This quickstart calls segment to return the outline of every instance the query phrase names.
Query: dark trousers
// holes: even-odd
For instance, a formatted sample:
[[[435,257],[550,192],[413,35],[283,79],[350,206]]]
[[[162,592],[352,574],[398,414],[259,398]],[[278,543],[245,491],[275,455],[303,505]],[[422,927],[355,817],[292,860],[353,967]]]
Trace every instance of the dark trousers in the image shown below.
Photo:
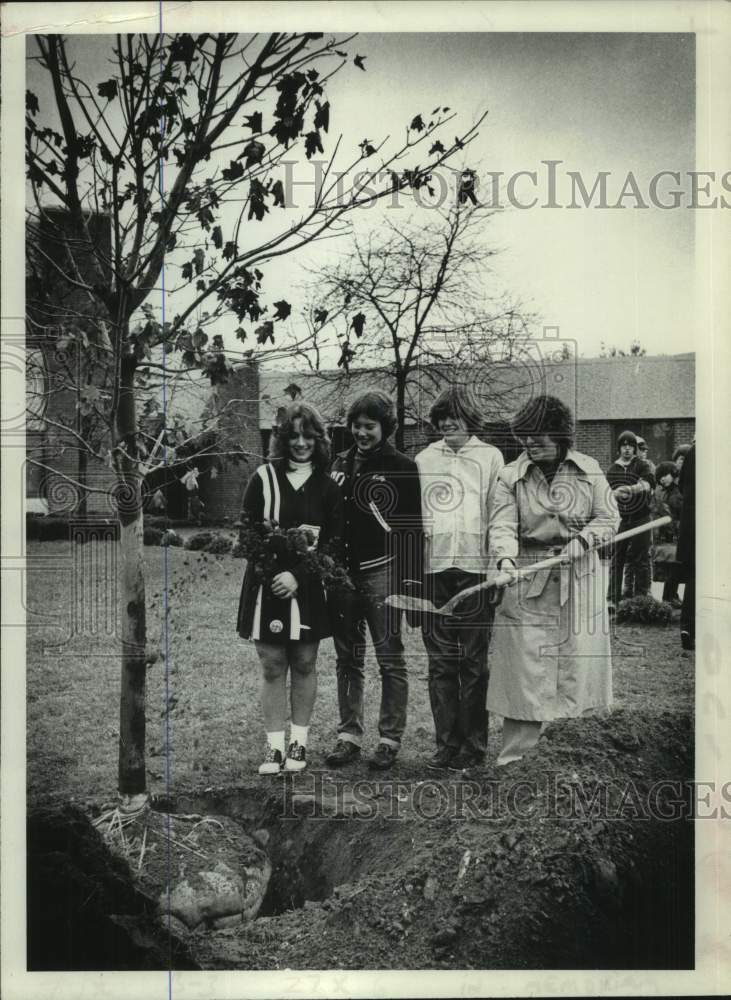
[[[667,577],[664,583],[662,595],[662,600],[668,602],[678,598],[678,576],[676,567],[672,566],[667,569]]]
[[[485,590],[459,605],[455,617],[432,615],[425,616],[422,625],[423,638],[429,661],[429,695],[435,727],[437,748],[484,757],[487,748],[488,720],[486,701],[488,678],[487,654],[494,609],[487,601]],[[434,574],[428,574],[426,580],[426,595],[438,608],[457,592],[481,581],[482,577],[453,568]]]
[[[610,603],[616,606],[622,599],[649,594],[651,587],[651,556],[652,532],[648,530],[631,538],[616,543],[611,564],[609,588],[607,599]],[[649,521],[649,517],[641,521],[629,522],[621,521],[619,533]]]
[[[696,585],[694,572],[686,575],[683,600],[680,616],[680,625],[681,631],[687,632],[691,639],[695,640],[695,619]]]
[[[399,748],[406,723],[408,694],[407,671],[400,631],[402,612],[385,604],[385,597],[400,590],[390,569],[353,575],[354,591],[341,590],[330,596],[330,608],[336,657],[339,715],[338,737],[361,746],[364,729],[363,695],[365,674],[366,625],[370,633],[381,676],[381,698],[379,718],[379,741]]]

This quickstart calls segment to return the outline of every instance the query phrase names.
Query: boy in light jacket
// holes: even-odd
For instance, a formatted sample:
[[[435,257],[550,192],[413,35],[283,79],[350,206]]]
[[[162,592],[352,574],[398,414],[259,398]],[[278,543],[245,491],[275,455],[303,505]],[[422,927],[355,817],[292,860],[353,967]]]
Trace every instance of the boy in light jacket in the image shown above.
[[[482,582],[487,571],[489,513],[497,477],[504,463],[501,451],[475,437],[483,422],[472,396],[466,389],[448,388],[437,398],[430,412],[430,423],[443,436],[415,456],[420,475],[425,542],[425,596],[439,607],[460,590]],[[455,616],[425,615],[422,621],[422,634],[429,661],[429,694],[435,726],[437,751],[426,764],[431,768],[462,771],[482,764],[486,755],[488,728],[486,697],[488,678],[487,654],[493,611],[485,589],[463,603]]]

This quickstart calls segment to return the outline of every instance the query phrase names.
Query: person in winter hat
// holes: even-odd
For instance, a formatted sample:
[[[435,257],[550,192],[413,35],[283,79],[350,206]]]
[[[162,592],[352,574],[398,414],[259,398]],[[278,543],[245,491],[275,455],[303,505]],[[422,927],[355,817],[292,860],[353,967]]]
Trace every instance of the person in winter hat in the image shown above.
[[[617,458],[607,471],[607,479],[612,490],[621,516],[620,533],[648,522],[651,518],[650,506],[655,484],[655,476],[649,463],[638,456],[637,436],[627,429],[619,435],[617,442],[618,454]],[[621,600],[650,593],[652,575],[650,554],[652,542],[651,532],[647,531],[617,543],[613,552],[608,593],[607,598],[612,612]]]

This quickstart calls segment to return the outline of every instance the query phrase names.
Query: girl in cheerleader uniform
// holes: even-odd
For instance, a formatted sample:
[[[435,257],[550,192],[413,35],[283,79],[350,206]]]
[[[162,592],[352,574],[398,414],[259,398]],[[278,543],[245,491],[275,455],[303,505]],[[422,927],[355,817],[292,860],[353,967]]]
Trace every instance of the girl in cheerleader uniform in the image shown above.
[[[301,770],[306,766],[306,751],[309,725],[316,694],[316,663],[320,640],[331,635],[324,583],[321,575],[278,534],[272,537],[270,556],[276,556],[277,572],[269,579],[264,579],[255,559],[249,559],[244,576],[238,614],[238,635],[254,641],[262,669],[262,704],[268,749],[259,770],[260,775]],[[253,473],[244,494],[242,521],[251,524],[269,522],[284,532],[292,528],[300,529],[315,550],[335,552],[343,533],[343,508],[340,490],[327,474],[331,446],[323,420],[313,407],[299,402],[288,407],[280,423],[273,429],[268,460]],[[290,737],[285,751],[288,671],[290,675]]]

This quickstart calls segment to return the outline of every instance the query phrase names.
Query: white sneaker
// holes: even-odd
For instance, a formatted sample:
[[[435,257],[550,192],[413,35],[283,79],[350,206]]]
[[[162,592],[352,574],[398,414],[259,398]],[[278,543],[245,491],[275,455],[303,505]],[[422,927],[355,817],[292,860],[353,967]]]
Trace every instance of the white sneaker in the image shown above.
[[[306,748],[294,740],[289,746],[284,766],[284,771],[302,771],[306,766]]]
[[[274,775],[279,774],[282,768],[282,754],[280,750],[268,747],[267,753],[263,762],[259,765],[258,772],[261,775]]]

